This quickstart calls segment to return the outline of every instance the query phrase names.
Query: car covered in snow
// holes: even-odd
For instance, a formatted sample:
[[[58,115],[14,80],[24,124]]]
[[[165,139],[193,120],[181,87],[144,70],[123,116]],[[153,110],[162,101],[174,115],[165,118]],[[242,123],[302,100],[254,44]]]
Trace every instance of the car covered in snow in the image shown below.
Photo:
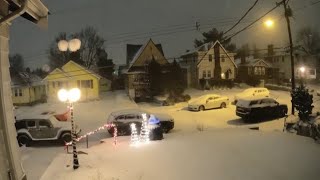
[[[31,116],[33,117],[29,117],[21,119],[16,119],[15,125],[17,133],[17,140],[20,146],[28,146],[34,141],[55,141],[59,140],[63,143],[72,141],[71,140],[71,123],[69,122],[63,122],[59,121],[53,116],[41,116],[37,117]],[[79,134],[81,130],[76,126],[76,135],[78,135]]]
[[[246,121],[257,121],[263,118],[276,117],[283,117],[287,114],[288,110],[288,109],[287,105],[283,104],[281,104],[275,100],[271,98],[250,98],[246,99],[239,99],[236,105],[236,115],[242,118]]]
[[[140,130],[143,119],[143,118],[142,114],[146,114],[147,118],[156,118],[160,121],[160,125],[163,131],[163,132],[167,133],[172,129],[174,128],[174,119],[170,115],[157,113],[151,113],[145,110],[139,109],[126,109],[124,110],[116,111],[111,113],[108,118],[107,120],[108,128],[107,128],[109,133],[112,134],[114,133],[114,128],[110,125],[114,124],[117,128],[117,131],[118,135],[129,135],[131,132],[130,125],[131,123],[135,123],[138,130],[139,131]]]
[[[226,96],[222,96],[215,94],[209,94],[201,96],[200,97],[195,99],[195,100],[190,101],[188,105],[188,109],[192,111],[202,111],[207,109],[220,108],[226,108],[229,103],[229,98]]]
[[[266,88],[249,88],[247,89],[242,92],[237,94],[234,98],[234,104],[236,104],[239,99],[253,98],[257,98],[270,97],[270,93],[268,89]]]

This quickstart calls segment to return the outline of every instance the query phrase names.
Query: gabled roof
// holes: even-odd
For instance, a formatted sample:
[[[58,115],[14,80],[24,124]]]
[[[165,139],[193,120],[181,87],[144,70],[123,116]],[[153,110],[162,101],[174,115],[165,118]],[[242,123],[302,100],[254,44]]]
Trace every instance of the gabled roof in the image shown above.
[[[156,45],[152,40],[153,39],[149,39],[149,41],[148,41],[142,46],[140,48],[136,53],[133,58],[129,65],[128,70],[129,71],[135,62],[138,60],[142,53],[145,49],[149,43],[151,43],[159,50],[163,57],[164,55],[162,48],[162,45],[160,44]],[[166,58],[165,60],[167,61]],[[160,46],[160,50],[159,48]]]
[[[71,78],[71,76],[66,72],[59,68],[57,68],[55,69],[46,76],[43,80],[43,81],[47,80],[48,76],[51,75],[56,74],[60,74],[67,78]]]
[[[215,41],[215,43],[210,42],[203,45],[199,47],[201,51],[204,50],[206,51],[205,55],[203,55],[197,64],[198,66],[200,63],[208,53],[210,49],[211,49],[217,44],[221,47],[227,56],[237,69],[237,66],[235,62],[231,59],[228,53],[219,41],[217,41],[219,40]]]
[[[239,66],[254,66],[260,62],[262,62],[268,66],[269,67],[271,67],[271,65],[262,59],[256,58],[252,57],[254,56],[249,56],[248,58],[247,56],[245,60],[247,61],[245,63],[241,63],[241,59],[240,58],[235,60],[236,64]]]
[[[65,64],[60,68],[57,68],[55,69],[46,76],[43,80],[47,80],[49,75],[58,74],[60,74],[67,78],[72,78],[72,74],[71,76],[67,71],[64,71],[64,67],[69,64],[72,64],[85,71],[89,74],[90,74],[98,78],[99,79],[103,78],[99,75],[78,64],[71,60]]]
[[[41,78],[38,76],[34,74],[26,72],[19,72],[17,73],[11,74],[11,86],[14,87],[34,86],[37,86],[44,85]]]
[[[72,64],[76,66],[81,69],[82,69],[87,72],[87,73],[92,75],[98,78],[99,79],[103,78],[102,77],[94,72],[90,70],[89,71],[86,67],[82,66],[75,62],[71,60],[70,61],[66,63],[66,64],[62,66],[62,70],[65,68],[63,67],[69,64]]]
[[[141,47],[145,46],[146,44],[145,45],[141,45],[127,44],[127,63],[130,64],[138,53],[140,51]],[[162,45],[160,44],[155,44],[155,45],[164,57],[164,51],[163,53]],[[152,41],[151,38],[150,40]]]

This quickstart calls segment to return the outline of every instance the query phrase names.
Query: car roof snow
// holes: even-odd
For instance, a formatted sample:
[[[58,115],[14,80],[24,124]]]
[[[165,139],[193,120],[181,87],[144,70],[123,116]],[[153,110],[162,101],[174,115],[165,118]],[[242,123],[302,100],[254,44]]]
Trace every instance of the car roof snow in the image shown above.
[[[142,109],[137,108],[134,108],[130,109],[125,109],[112,112],[111,115],[116,116],[128,114],[135,113],[142,113],[140,114],[144,113],[148,113],[147,111]]]

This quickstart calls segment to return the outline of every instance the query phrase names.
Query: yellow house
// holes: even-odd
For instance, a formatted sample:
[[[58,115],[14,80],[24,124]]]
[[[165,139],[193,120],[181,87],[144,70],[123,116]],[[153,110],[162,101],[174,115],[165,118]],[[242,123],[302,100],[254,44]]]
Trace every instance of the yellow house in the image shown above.
[[[45,84],[43,83],[41,78],[36,75],[26,72],[21,72],[17,73],[11,73],[11,80],[12,100],[14,105],[31,105],[36,103],[45,101],[46,97]]]
[[[74,62],[75,61],[70,61],[64,65],[60,68],[57,68],[47,75],[47,77],[43,80],[46,82],[48,101],[58,101],[57,95],[58,91],[63,88],[68,89],[75,88],[79,88],[81,92],[81,97],[80,101],[99,99],[99,82],[101,78],[99,75]]]

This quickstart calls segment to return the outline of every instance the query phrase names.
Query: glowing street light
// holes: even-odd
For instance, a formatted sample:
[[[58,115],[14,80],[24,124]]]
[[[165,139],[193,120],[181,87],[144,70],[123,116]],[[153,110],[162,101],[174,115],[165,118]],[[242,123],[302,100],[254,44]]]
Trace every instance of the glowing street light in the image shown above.
[[[305,72],[305,66],[304,68],[303,66],[299,68],[300,72],[303,73]]]
[[[265,26],[269,28],[273,27],[274,23],[274,21],[269,19],[264,22]]]
[[[79,165],[78,157],[78,153],[76,147],[76,136],[75,132],[74,123],[73,103],[78,101],[79,100],[81,96],[81,92],[80,91],[78,88],[74,88],[68,91],[64,89],[60,89],[58,92],[58,98],[61,102],[65,102],[69,103],[69,107],[71,118],[71,131],[72,137],[73,155],[73,169],[78,169]]]
[[[72,52],[74,52],[80,49],[81,47],[81,41],[78,39],[73,39],[69,41],[64,40],[60,40],[58,43],[58,49],[63,52],[67,51],[68,50]]]

